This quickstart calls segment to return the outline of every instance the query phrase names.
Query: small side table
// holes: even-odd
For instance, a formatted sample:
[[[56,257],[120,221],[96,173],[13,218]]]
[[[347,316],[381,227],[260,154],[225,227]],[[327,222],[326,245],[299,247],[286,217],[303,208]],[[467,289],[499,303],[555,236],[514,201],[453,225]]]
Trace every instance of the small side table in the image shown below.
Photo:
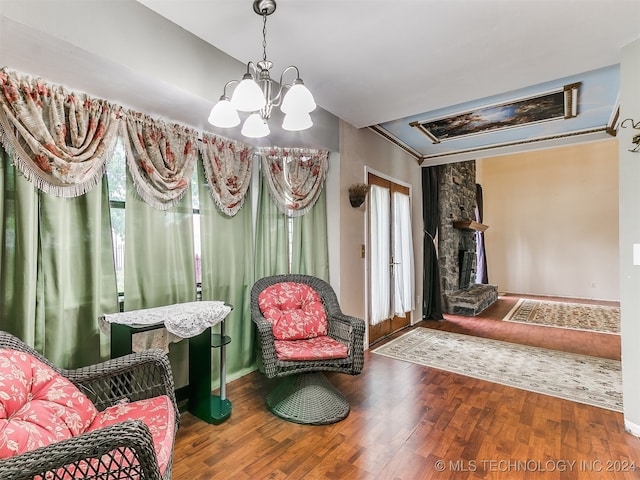
[[[220,334],[212,334],[211,326],[206,327],[201,333],[187,338],[189,345],[189,391],[188,410],[194,415],[208,423],[219,424],[230,418],[232,405],[226,397],[226,345],[231,342],[231,338],[225,334],[225,318],[228,312],[223,316],[213,317],[209,325],[220,324]],[[110,315],[115,316],[134,318],[140,322],[132,324],[118,323],[118,318],[113,319],[109,322],[111,341],[111,358],[122,356],[132,352],[132,340],[133,334],[154,330],[167,326],[162,319],[171,313],[173,319],[179,320],[180,308],[185,314],[185,307],[200,310],[207,307],[204,302],[190,302],[190,303],[121,313]],[[212,348],[220,348],[220,395],[212,395]],[[225,308],[233,310],[233,306],[224,303]],[[156,317],[149,315],[150,311],[156,313]],[[101,328],[108,322],[101,322]],[[100,318],[104,320],[105,315]]]
[[[220,323],[220,334],[211,334],[211,327],[199,335],[189,338],[189,383],[190,387],[189,404],[189,411],[198,418],[212,424],[220,424],[229,418],[231,414],[232,404],[226,397],[226,345],[231,342],[231,338],[225,334],[225,322],[223,319]],[[213,348],[220,348],[220,395],[211,394],[211,376],[212,366],[211,357]]]

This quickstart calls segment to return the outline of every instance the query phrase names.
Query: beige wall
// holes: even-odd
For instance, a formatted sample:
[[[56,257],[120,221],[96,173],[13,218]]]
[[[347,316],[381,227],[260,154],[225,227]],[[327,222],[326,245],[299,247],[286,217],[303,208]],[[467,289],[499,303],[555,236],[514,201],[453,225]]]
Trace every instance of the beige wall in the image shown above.
[[[640,243],[640,216],[638,209],[640,202],[640,154],[628,151],[633,148],[632,137],[640,132],[631,128],[620,128],[618,134],[619,139],[620,179],[620,280],[623,395],[625,428],[636,436],[640,436],[640,377],[637,373],[640,369],[640,349],[637,342],[640,337],[640,266],[633,264],[633,246]],[[621,120],[631,118],[637,123],[640,118],[640,38],[622,49],[621,74]]]
[[[366,244],[366,204],[356,209],[349,204],[348,195],[348,188],[351,184],[365,182],[365,168],[369,168],[398,181],[412,185],[412,217],[416,271],[416,310],[413,315],[413,321],[420,320],[422,313],[422,238],[423,238],[421,170],[417,160],[375,133],[367,129],[358,129],[341,120],[340,125],[340,177],[339,181],[340,211],[340,300],[343,311],[348,314],[366,318],[365,276],[366,260],[360,257],[361,244]]]
[[[501,292],[615,300],[619,300],[618,229],[618,141],[613,139],[596,142],[478,160],[478,179],[483,188],[484,204],[484,223],[490,226],[485,234],[486,238],[489,282],[497,284]]]

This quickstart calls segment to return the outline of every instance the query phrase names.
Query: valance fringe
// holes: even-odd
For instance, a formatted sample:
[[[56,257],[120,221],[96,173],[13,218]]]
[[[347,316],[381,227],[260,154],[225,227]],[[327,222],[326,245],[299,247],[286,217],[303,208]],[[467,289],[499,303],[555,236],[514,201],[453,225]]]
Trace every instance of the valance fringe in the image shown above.
[[[167,210],[176,206],[187,192],[198,155],[198,132],[177,124],[170,124],[81,93],[69,92],[64,88],[3,67],[0,71],[0,141],[11,154],[18,170],[41,191],[58,197],[73,198],[87,193],[100,183],[119,137],[124,141],[128,168],[134,182],[136,192],[143,201],[158,210]],[[291,217],[303,216],[313,208],[324,185],[328,168],[327,151],[308,149],[270,147],[259,150],[271,197],[280,211]],[[253,146],[204,132],[201,136],[204,142],[200,147],[209,188],[216,207],[227,216],[233,216],[243,207],[251,180]],[[205,141],[215,141],[213,149],[205,148]],[[294,162],[290,171],[284,161]]]
[[[294,148],[265,147],[259,150],[262,160],[262,173],[267,180],[270,195],[279,210],[284,214],[290,217],[297,217],[305,215],[312,209],[319,197],[324,185],[328,168],[328,151],[322,150]],[[296,162],[285,164],[285,162]],[[291,166],[290,171],[287,165]]]
[[[84,182],[77,184],[66,184],[55,182],[50,178],[44,178],[41,173],[41,169],[34,166],[30,155],[22,148],[14,134],[7,133],[7,130],[11,131],[11,128],[7,129],[5,116],[0,111],[0,142],[10,156],[13,164],[24,177],[38,189],[48,194],[61,198],[74,198],[86,194],[99,184],[107,168],[107,159],[110,158],[110,154],[105,155],[106,159],[102,159],[102,167],[96,171],[94,175],[88,178]]]
[[[205,133],[202,138],[200,148],[206,179],[210,193],[217,208],[226,215],[232,217],[243,207],[252,176],[252,167],[253,147],[244,143]]]
[[[115,143],[120,122],[120,108],[101,100],[94,99],[84,94],[69,92],[62,86],[52,86],[40,79],[26,75],[21,77],[14,71],[2,67],[0,71],[0,127],[2,131],[3,143],[13,154],[13,162],[21,173],[42,191],[60,197],[72,198],[86,193],[98,184],[106,169],[107,158]]]

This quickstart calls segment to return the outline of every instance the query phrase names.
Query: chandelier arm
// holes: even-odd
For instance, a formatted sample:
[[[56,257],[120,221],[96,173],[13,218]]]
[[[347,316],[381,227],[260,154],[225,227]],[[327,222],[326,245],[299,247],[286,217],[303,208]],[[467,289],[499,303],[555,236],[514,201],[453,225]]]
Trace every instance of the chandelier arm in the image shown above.
[[[283,83],[284,77],[287,72],[291,70],[296,70],[296,80],[300,79],[298,67],[294,66],[288,66],[281,72],[280,79],[278,83],[279,86],[277,94],[272,98],[270,102],[272,106],[280,106],[283,96],[282,94],[285,88],[290,88],[294,83],[287,84]],[[274,84],[273,80],[271,80]]]
[[[293,65],[285,68],[282,72],[280,76],[280,80],[279,83],[282,87],[286,86],[289,87],[293,84],[284,84],[283,81],[285,74],[292,69],[296,71],[296,80],[300,80],[300,76],[298,67]]]
[[[221,100],[224,99],[229,99],[229,97],[227,94],[227,87],[231,86],[233,84],[238,84],[239,82],[239,80],[230,80],[224,85],[223,92],[223,97],[222,95]]]
[[[251,75],[255,82],[256,79],[257,80],[259,73],[259,69],[257,65],[252,61],[247,62],[247,68],[246,73],[250,75]]]

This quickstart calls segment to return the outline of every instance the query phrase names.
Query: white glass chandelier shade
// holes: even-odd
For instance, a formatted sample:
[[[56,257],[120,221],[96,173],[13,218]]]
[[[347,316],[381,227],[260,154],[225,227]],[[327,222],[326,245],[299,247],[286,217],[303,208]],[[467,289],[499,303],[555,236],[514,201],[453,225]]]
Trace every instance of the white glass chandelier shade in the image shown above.
[[[237,111],[226,97],[222,97],[219,102],[215,104],[209,116],[208,121],[211,124],[223,128],[232,128],[238,126],[241,121]]]
[[[317,107],[312,95],[303,82],[296,66],[290,66],[284,69],[278,82],[271,79],[270,70],[273,64],[266,58],[266,18],[276,10],[276,0],[253,0],[253,11],[263,17],[263,59],[256,64],[249,62],[242,81],[232,80],[225,85],[224,94],[213,108],[209,117],[209,122],[216,127],[229,128],[237,126],[240,122],[238,111],[251,113],[244,122],[241,133],[249,138],[259,138],[270,134],[268,123],[273,107],[279,107],[285,115],[283,129],[291,131],[303,130],[311,127],[313,123],[309,114]],[[295,70],[296,78],[291,84],[284,83],[283,78],[289,70]],[[225,91],[232,84],[236,85],[230,100]]]
[[[289,131],[299,131],[304,130],[310,128],[313,124],[312,120],[308,112],[295,112],[285,114],[282,126],[283,129]]]
[[[243,78],[243,79],[237,86],[234,91],[231,99],[231,103],[236,110],[246,112],[253,112],[262,109],[267,103],[265,96],[261,88],[254,80],[250,73],[246,73]]]
[[[266,136],[270,134],[270,130],[266,121],[259,113],[253,113],[246,119],[243,125],[241,132],[243,135],[249,138],[261,138]]]
[[[299,78],[287,92],[284,97],[280,109],[286,114],[299,112],[309,113],[316,109],[316,104],[311,93]]]

